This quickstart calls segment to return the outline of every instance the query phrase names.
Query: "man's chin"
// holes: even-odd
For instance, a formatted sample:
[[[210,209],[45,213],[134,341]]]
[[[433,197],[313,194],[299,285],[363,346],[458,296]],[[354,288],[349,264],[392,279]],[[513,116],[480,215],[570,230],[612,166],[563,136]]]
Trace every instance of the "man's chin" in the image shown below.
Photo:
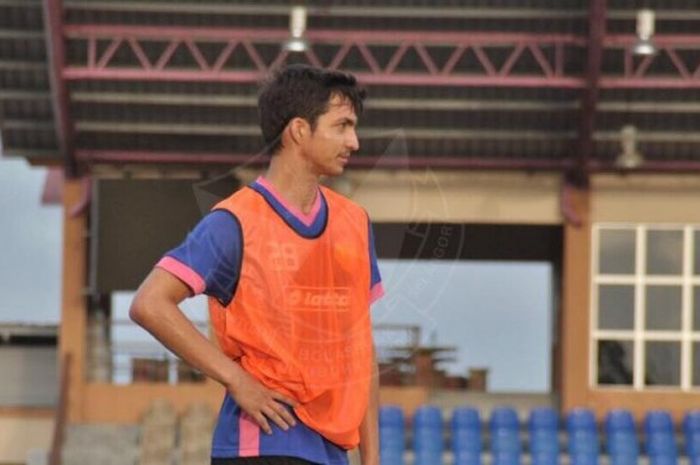
[[[330,168],[329,168],[325,174],[324,175],[328,177],[336,177],[342,175],[344,172],[345,167],[343,166],[338,166]]]

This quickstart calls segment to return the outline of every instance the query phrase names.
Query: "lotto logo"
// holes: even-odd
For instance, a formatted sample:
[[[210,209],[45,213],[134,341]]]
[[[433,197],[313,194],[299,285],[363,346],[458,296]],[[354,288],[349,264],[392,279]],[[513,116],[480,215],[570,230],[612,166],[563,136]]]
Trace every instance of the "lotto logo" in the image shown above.
[[[349,289],[336,287],[332,288],[310,287],[288,287],[285,292],[286,303],[288,307],[300,310],[326,311],[345,311],[349,310],[350,302],[350,294]]]

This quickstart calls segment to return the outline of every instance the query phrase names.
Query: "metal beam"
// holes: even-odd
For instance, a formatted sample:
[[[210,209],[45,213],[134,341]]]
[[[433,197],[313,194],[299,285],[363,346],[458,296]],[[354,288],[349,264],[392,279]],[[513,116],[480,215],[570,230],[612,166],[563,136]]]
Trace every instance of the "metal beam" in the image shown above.
[[[362,156],[355,156],[350,159],[350,167],[405,168],[419,168],[423,167],[444,168],[501,169],[528,170],[545,170],[560,171],[568,165],[568,161],[546,160],[536,160],[501,158],[430,157],[421,156],[401,157],[382,156],[378,157]],[[258,166],[265,166],[269,161],[269,156],[258,155],[219,153],[162,152],[142,151],[78,150],[77,155],[79,159],[93,163],[111,163],[158,164],[162,163],[183,164],[212,164]]]
[[[459,156],[445,157],[423,156],[400,157],[382,156],[355,156],[350,159],[349,166],[353,168],[420,169],[428,168],[437,169],[449,169],[539,171],[564,172],[570,169],[574,162],[570,159],[538,159],[495,157],[469,157]],[[190,165],[265,166],[269,161],[269,157],[261,155],[218,153],[136,151],[79,150],[76,155],[80,160],[91,163],[128,164],[160,164],[164,163]],[[648,161],[640,167],[630,170],[622,170],[613,164],[592,160],[589,171],[599,173],[609,172],[618,173],[677,173],[700,172],[700,161]]]
[[[588,12],[584,9],[523,8],[511,7],[506,8],[492,7],[451,7],[447,6],[423,7],[412,7],[372,6],[353,7],[337,5],[321,6],[308,5],[309,16],[330,17],[374,18],[402,18],[491,19],[558,19],[562,20],[577,19],[586,19]],[[103,11],[147,13],[181,13],[195,15],[212,15],[289,16],[289,5],[272,5],[261,3],[237,4],[224,3],[208,4],[189,2],[171,2],[125,1],[115,2],[76,0],[66,0],[65,8],[86,11]],[[694,10],[660,9],[656,11],[657,20],[692,21],[700,19],[700,13]],[[610,10],[608,17],[617,20],[635,20],[636,10],[628,9]],[[7,3],[21,5],[25,0],[1,0],[0,4]]]
[[[42,31],[32,31],[12,29],[6,29],[2,28],[4,29],[0,29],[0,39],[33,40],[44,40],[44,35]]]
[[[41,62],[20,60],[0,60],[0,71],[44,71],[47,67],[46,62],[42,61]]]
[[[536,140],[565,140],[575,138],[575,133],[571,131],[512,130],[504,131],[496,129],[452,129],[421,127],[399,128],[384,127],[385,128],[375,127],[371,128],[359,128],[359,139],[391,139],[396,138],[430,140],[460,140],[464,139],[475,140],[511,140],[515,141]],[[152,122],[130,122],[86,121],[78,120],[76,124],[76,130],[80,132],[94,132],[140,134],[163,134],[205,136],[247,136],[260,137],[260,129],[258,125],[187,124]]]
[[[436,110],[451,111],[492,111],[496,110],[511,111],[571,111],[578,108],[578,102],[550,102],[538,100],[517,101],[511,100],[485,100],[422,98],[383,98],[379,97],[367,100],[364,105],[365,109],[384,110],[413,110],[418,109],[426,111]],[[170,106],[221,107],[246,107],[253,108],[257,107],[257,97],[248,95],[180,94],[105,92],[87,92],[81,91],[72,93],[72,101],[81,103],[126,104],[144,104]]]
[[[7,7],[30,7],[41,8],[41,0],[0,0],[0,6]]]
[[[403,98],[378,98],[369,99],[365,104],[365,109],[386,110],[460,111],[573,111],[580,108],[580,102],[561,101],[477,99]],[[73,91],[71,94],[72,102],[96,104],[137,104],[173,106],[216,107],[246,107],[255,108],[257,104],[257,97],[249,95],[193,94],[118,92]],[[700,113],[700,103],[681,101],[617,101],[600,101],[597,107],[599,111],[638,113]],[[25,98],[47,98],[47,94],[36,92],[26,92],[20,95],[21,91],[7,92],[0,90],[0,99]]]
[[[410,30],[402,31],[372,30],[353,30],[316,29],[307,31],[309,40],[322,42],[337,43],[353,39],[359,42],[369,42],[379,44],[392,44],[408,42],[417,42],[428,45],[450,45],[456,43],[466,43],[486,45],[510,45],[523,42],[530,43],[558,42],[585,45],[585,40],[573,34],[548,33],[506,32],[425,31]],[[225,41],[233,39],[278,43],[288,38],[289,32],[285,29],[253,28],[216,28],[177,26],[155,26],[92,24],[72,24],[65,26],[64,32],[67,38],[90,37],[103,38],[124,37],[167,41],[173,38],[186,39],[197,41]]]
[[[567,181],[577,187],[588,187],[588,182],[589,163],[594,154],[594,145],[593,138],[595,117],[599,93],[599,84],[601,72],[603,49],[603,42],[605,35],[605,28],[607,0],[592,0],[590,4],[589,25],[588,55],[585,80],[586,84],[581,99],[581,109],[578,132],[578,140],[576,148],[576,157],[575,170],[569,173]]]
[[[440,7],[427,8],[423,7],[396,7],[363,5],[361,8],[335,5],[325,6],[307,5],[309,15],[325,17],[350,17],[425,18],[496,19],[565,19],[585,17],[585,11],[537,8],[508,8]],[[108,11],[150,13],[174,13],[203,15],[214,15],[289,16],[289,5],[272,5],[264,3],[236,4],[225,3],[207,4],[188,2],[131,2],[127,1],[113,2],[77,0],[67,0],[66,8],[90,11]]]
[[[364,63],[357,65],[366,69],[352,69],[362,84],[373,85],[505,87],[537,88],[542,87],[582,89],[590,87],[590,72],[583,76],[568,73],[566,64],[588,44],[584,38],[568,34],[509,33],[451,31],[368,31],[310,30],[306,35],[312,46],[302,57],[312,64],[341,69],[351,50],[356,50]],[[65,32],[67,38],[87,48],[85,62],[65,69],[64,78],[70,80],[115,80],[256,83],[272,69],[288,59],[288,53],[279,48],[273,57],[267,57],[258,47],[281,44],[287,37],[288,31],[281,29],[242,29],[185,27],[106,25],[66,25]],[[647,73],[654,58],[649,58],[634,67],[628,57],[619,62],[620,71],[596,78],[598,88],[700,88],[700,66],[685,63],[679,52],[684,49],[700,47],[700,35],[656,35],[654,39],[664,54],[668,54],[676,70],[671,76]],[[590,62],[591,53],[602,54],[602,49],[628,49],[635,39],[633,35],[604,36],[605,21],[591,24],[591,32],[596,34],[596,28],[602,28],[602,35],[596,39],[601,50],[588,50]],[[234,50],[247,55],[251,65],[247,67],[226,67]],[[217,43],[222,46],[217,56],[207,61],[199,47],[202,42]],[[178,48],[178,57],[189,52],[198,65],[184,69],[172,61]],[[400,65],[411,49],[419,55],[421,65],[412,64],[411,71],[402,70]],[[156,57],[148,56],[144,51],[150,41],[168,45]],[[468,51],[476,57],[476,69],[460,70],[460,62]],[[514,71],[524,54],[530,54],[534,59],[528,72]],[[494,49],[507,52],[506,61],[497,66],[490,55]],[[114,63],[116,50],[131,52],[131,62]],[[438,66],[437,49],[450,53],[449,59]],[[322,55],[317,47],[327,45],[335,46],[330,56]],[[392,53],[390,58],[383,64],[378,59],[380,51]],[[103,51],[97,46],[100,40],[110,42]]]
[[[499,140],[522,141],[559,140],[575,140],[577,134],[572,131],[543,131],[506,128],[502,129],[454,129],[419,127],[403,127],[397,128],[383,127],[359,128],[360,140],[404,138],[410,140]],[[260,128],[255,125],[187,124],[159,122],[132,122],[82,121],[78,120],[75,127],[79,132],[146,134],[209,136],[227,136],[260,137]],[[639,132],[637,137],[640,142],[700,144],[700,133],[693,132],[644,130]],[[54,129],[53,121],[44,121],[13,119],[6,119],[0,125],[5,130],[27,130],[50,131]],[[593,140],[604,142],[619,142],[619,131],[595,131],[592,136]]]
[[[4,130],[29,130],[52,131],[56,129],[53,121],[46,121],[31,119],[21,120],[23,119],[4,119],[0,125]]]
[[[597,107],[600,113],[604,111],[611,112],[642,113],[677,113],[700,114],[700,102],[655,101],[643,102],[638,101],[634,102],[626,101],[600,101]]]
[[[696,144],[700,143],[700,133],[696,131],[691,132],[669,131],[654,131],[640,130],[637,135],[637,140],[641,142],[664,143],[679,143]],[[619,143],[620,139],[620,135],[619,131],[599,131],[594,133],[594,140],[604,142],[612,142]]]
[[[54,162],[59,154],[57,150],[36,149],[28,148],[17,148],[10,146],[3,146],[3,151],[0,158],[15,157],[20,157],[29,159],[30,163],[35,159],[46,159],[47,161]]]
[[[496,87],[512,87],[531,88],[552,87],[570,89],[581,88],[583,84],[579,78],[550,78],[543,76],[485,76],[455,75],[449,76],[411,73],[399,74],[379,74],[360,72],[353,72],[359,82],[365,85],[439,86]],[[207,81],[211,82],[250,83],[257,82],[266,75],[266,72],[252,71],[233,71],[229,72],[169,70],[152,71],[135,69],[117,68],[94,69],[69,67],[64,70],[64,77],[68,80],[103,80],[196,82]],[[651,79],[645,79],[642,83],[645,87],[649,87]],[[674,79],[668,86],[681,86]],[[619,86],[614,83],[611,87],[624,87],[624,81]],[[687,88],[687,83],[681,85]]]
[[[74,154],[75,146],[73,125],[70,113],[70,106],[68,90],[63,74],[63,70],[65,66],[65,48],[63,32],[63,11],[62,0],[43,0],[44,25],[46,33],[46,47],[48,59],[55,127],[59,147],[65,161],[66,178],[72,178],[78,176],[78,167]]]
[[[139,104],[173,106],[200,106],[223,107],[257,107],[257,97],[250,95],[195,94],[153,93],[101,92],[89,91],[75,91],[71,94],[73,102],[81,103],[126,104]]]
[[[37,91],[32,91],[16,89],[0,89],[0,101],[5,100],[46,100],[51,98],[51,94],[49,92]]]
[[[513,141],[576,140],[577,134],[573,131],[550,131],[514,129],[510,128],[498,129],[488,129],[454,128],[450,129],[423,127],[374,127],[358,129],[360,140],[369,140],[403,138],[409,140],[486,140]],[[79,132],[141,134],[208,136],[223,136],[260,137],[260,128],[255,125],[189,124],[158,122],[120,122],[98,121],[76,121],[76,128]],[[700,134],[676,131],[641,131],[637,138],[643,142],[659,142],[700,143]],[[50,124],[25,120],[9,120],[3,125],[8,129],[51,129]],[[599,131],[592,133],[592,140],[606,142],[618,142],[620,137],[618,131]]]

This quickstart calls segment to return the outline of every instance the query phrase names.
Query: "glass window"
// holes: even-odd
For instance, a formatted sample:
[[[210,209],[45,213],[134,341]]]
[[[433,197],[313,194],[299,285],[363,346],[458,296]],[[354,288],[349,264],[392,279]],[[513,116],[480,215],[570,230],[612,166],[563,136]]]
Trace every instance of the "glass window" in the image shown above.
[[[597,385],[615,385],[630,386],[637,390],[658,386],[687,390],[693,387],[700,388],[700,339],[700,324],[700,282],[696,282],[700,276],[700,225],[669,225],[619,224],[596,225],[597,249],[593,251],[598,264],[593,276],[592,288],[596,313],[593,318],[597,325],[592,328],[593,356],[597,363]],[[685,353],[686,343],[689,339],[689,353]],[[642,357],[634,357],[635,350]],[[686,248],[686,238],[691,240]]]
[[[670,341],[647,341],[645,349],[645,385],[650,386],[656,385],[671,386],[676,386],[680,385],[680,369],[681,347],[680,342]]]
[[[598,384],[605,385],[633,385],[633,349],[634,345],[632,341],[612,340],[600,340],[598,343]]]
[[[678,275],[682,274],[683,245],[683,232],[671,230],[650,230],[647,234],[647,256],[646,273],[652,275]]]
[[[602,229],[600,233],[599,270],[599,274],[635,274],[635,245],[636,231],[632,230],[612,229],[608,230]]]
[[[628,285],[600,285],[599,290],[598,299],[599,317],[598,321],[599,329],[620,330],[630,330],[634,328],[634,286]]]
[[[646,312],[645,325],[647,330],[681,330],[682,298],[682,286],[669,286],[651,285],[646,287],[646,300],[645,298]]]

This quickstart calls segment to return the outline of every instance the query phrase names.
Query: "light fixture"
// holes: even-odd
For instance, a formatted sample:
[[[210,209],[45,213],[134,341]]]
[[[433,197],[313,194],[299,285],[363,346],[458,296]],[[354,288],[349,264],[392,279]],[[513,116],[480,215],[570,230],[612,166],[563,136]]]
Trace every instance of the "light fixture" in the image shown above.
[[[304,52],[309,49],[309,44],[304,35],[306,29],[307,13],[307,8],[304,6],[298,5],[292,7],[290,11],[290,21],[289,25],[290,33],[290,37],[283,45],[283,50],[290,52]]]
[[[653,10],[649,9],[642,9],[637,12],[637,26],[636,24],[637,40],[632,49],[633,54],[637,55],[646,56],[652,55],[656,53],[656,48],[652,40],[654,34],[655,24],[655,14]]]
[[[637,140],[638,132],[635,126],[631,125],[626,125],[621,129],[620,136],[620,141],[622,150],[616,160],[616,166],[622,169],[632,169],[640,167],[644,161],[642,154],[637,149]]]

